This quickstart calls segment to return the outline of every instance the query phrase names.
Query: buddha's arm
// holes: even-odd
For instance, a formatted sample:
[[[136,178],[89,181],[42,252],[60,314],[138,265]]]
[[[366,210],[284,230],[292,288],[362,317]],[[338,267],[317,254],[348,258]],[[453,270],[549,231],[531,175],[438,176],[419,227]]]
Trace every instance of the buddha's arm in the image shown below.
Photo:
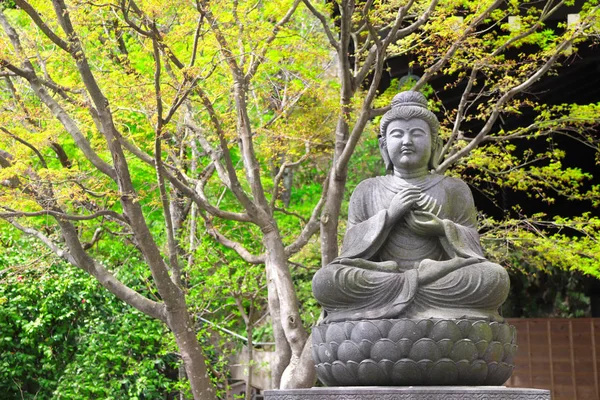
[[[372,210],[371,198],[376,188],[367,184],[359,185],[351,197],[349,208],[348,229],[345,235],[340,258],[358,259],[369,260],[373,257],[387,238],[391,229],[402,216],[410,209],[420,196],[420,189],[412,187],[399,191],[392,200],[387,209]],[[366,269],[380,269],[374,267]],[[385,271],[389,269],[384,267]]]

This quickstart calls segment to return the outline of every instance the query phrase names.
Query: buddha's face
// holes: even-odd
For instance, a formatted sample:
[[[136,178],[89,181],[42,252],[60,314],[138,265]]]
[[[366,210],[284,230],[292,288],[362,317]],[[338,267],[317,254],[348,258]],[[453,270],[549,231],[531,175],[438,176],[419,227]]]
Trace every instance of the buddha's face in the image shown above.
[[[388,152],[392,163],[395,169],[407,171],[423,168],[427,168],[431,153],[432,146],[431,139],[431,131],[428,123],[420,119],[414,119],[406,120],[398,119],[390,122],[386,132]]]

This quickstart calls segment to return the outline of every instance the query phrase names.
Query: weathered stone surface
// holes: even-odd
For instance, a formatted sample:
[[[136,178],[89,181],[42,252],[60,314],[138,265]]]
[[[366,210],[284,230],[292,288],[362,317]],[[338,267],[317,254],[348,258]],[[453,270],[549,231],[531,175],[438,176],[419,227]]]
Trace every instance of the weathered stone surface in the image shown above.
[[[326,386],[363,385],[384,385],[393,386],[416,385],[502,385],[510,376],[514,368],[513,359],[517,349],[515,328],[503,323],[484,321],[456,320],[420,320],[400,319],[396,320],[350,321],[320,325],[313,328],[313,357],[319,378]]]
[[[347,228],[340,256],[319,270],[313,278],[313,293],[325,311],[323,320],[313,333],[313,353],[319,377],[325,385],[493,385],[503,384],[512,372],[516,346],[514,329],[502,323],[503,318],[497,313],[509,292],[509,279],[505,268],[486,259],[479,241],[476,212],[471,191],[462,180],[437,174],[435,170],[443,146],[438,134],[439,122],[429,109],[426,98],[418,92],[408,91],[395,95],[390,109],[381,119],[379,145],[389,175],[367,179],[357,186],[350,199]]]
[[[408,91],[398,94],[392,102],[392,108],[381,120],[380,150],[391,174],[368,179],[359,184],[352,195],[349,206],[347,230],[340,256],[318,271],[313,278],[313,293],[326,311],[324,323],[352,320],[379,320],[405,318],[420,319],[477,319],[502,320],[497,311],[508,295],[509,277],[504,268],[485,259],[476,228],[476,212],[470,190],[462,180],[433,172],[442,145],[438,133],[439,124],[435,116],[427,107],[427,101],[421,93]],[[378,329],[386,329],[366,324],[364,333],[358,328],[354,333],[366,340]]]
[[[549,390],[512,388],[487,386],[488,387],[465,387],[440,386],[436,387],[408,387],[404,388],[392,387],[339,387],[283,390],[267,390],[264,394],[265,400],[551,400],[551,395]]]

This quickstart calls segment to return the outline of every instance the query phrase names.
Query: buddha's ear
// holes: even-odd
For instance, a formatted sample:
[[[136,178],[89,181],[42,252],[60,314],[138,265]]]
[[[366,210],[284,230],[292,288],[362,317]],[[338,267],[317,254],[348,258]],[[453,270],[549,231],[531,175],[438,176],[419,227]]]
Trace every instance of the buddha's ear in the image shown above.
[[[390,158],[387,147],[387,145],[385,137],[381,136],[378,139],[380,152],[384,161],[385,166],[386,170],[390,171],[393,170],[393,165]]]
[[[441,138],[437,137],[439,138],[434,142],[436,142],[432,147],[431,158],[430,156],[429,165],[429,169],[432,170],[436,170],[439,165],[440,158],[443,147],[443,144]]]

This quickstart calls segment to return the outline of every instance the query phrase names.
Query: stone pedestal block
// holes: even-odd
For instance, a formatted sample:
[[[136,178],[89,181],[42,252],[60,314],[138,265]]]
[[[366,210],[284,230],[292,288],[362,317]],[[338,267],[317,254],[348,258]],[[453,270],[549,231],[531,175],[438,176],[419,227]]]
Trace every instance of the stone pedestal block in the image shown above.
[[[485,400],[551,400],[550,390],[519,388],[509,388],[502,386],[439,386],[421,387],[417,386],[411,387],[374,387],[337,387],[302,389],[274,390],[267,390],[264,394],[264,400]]]

